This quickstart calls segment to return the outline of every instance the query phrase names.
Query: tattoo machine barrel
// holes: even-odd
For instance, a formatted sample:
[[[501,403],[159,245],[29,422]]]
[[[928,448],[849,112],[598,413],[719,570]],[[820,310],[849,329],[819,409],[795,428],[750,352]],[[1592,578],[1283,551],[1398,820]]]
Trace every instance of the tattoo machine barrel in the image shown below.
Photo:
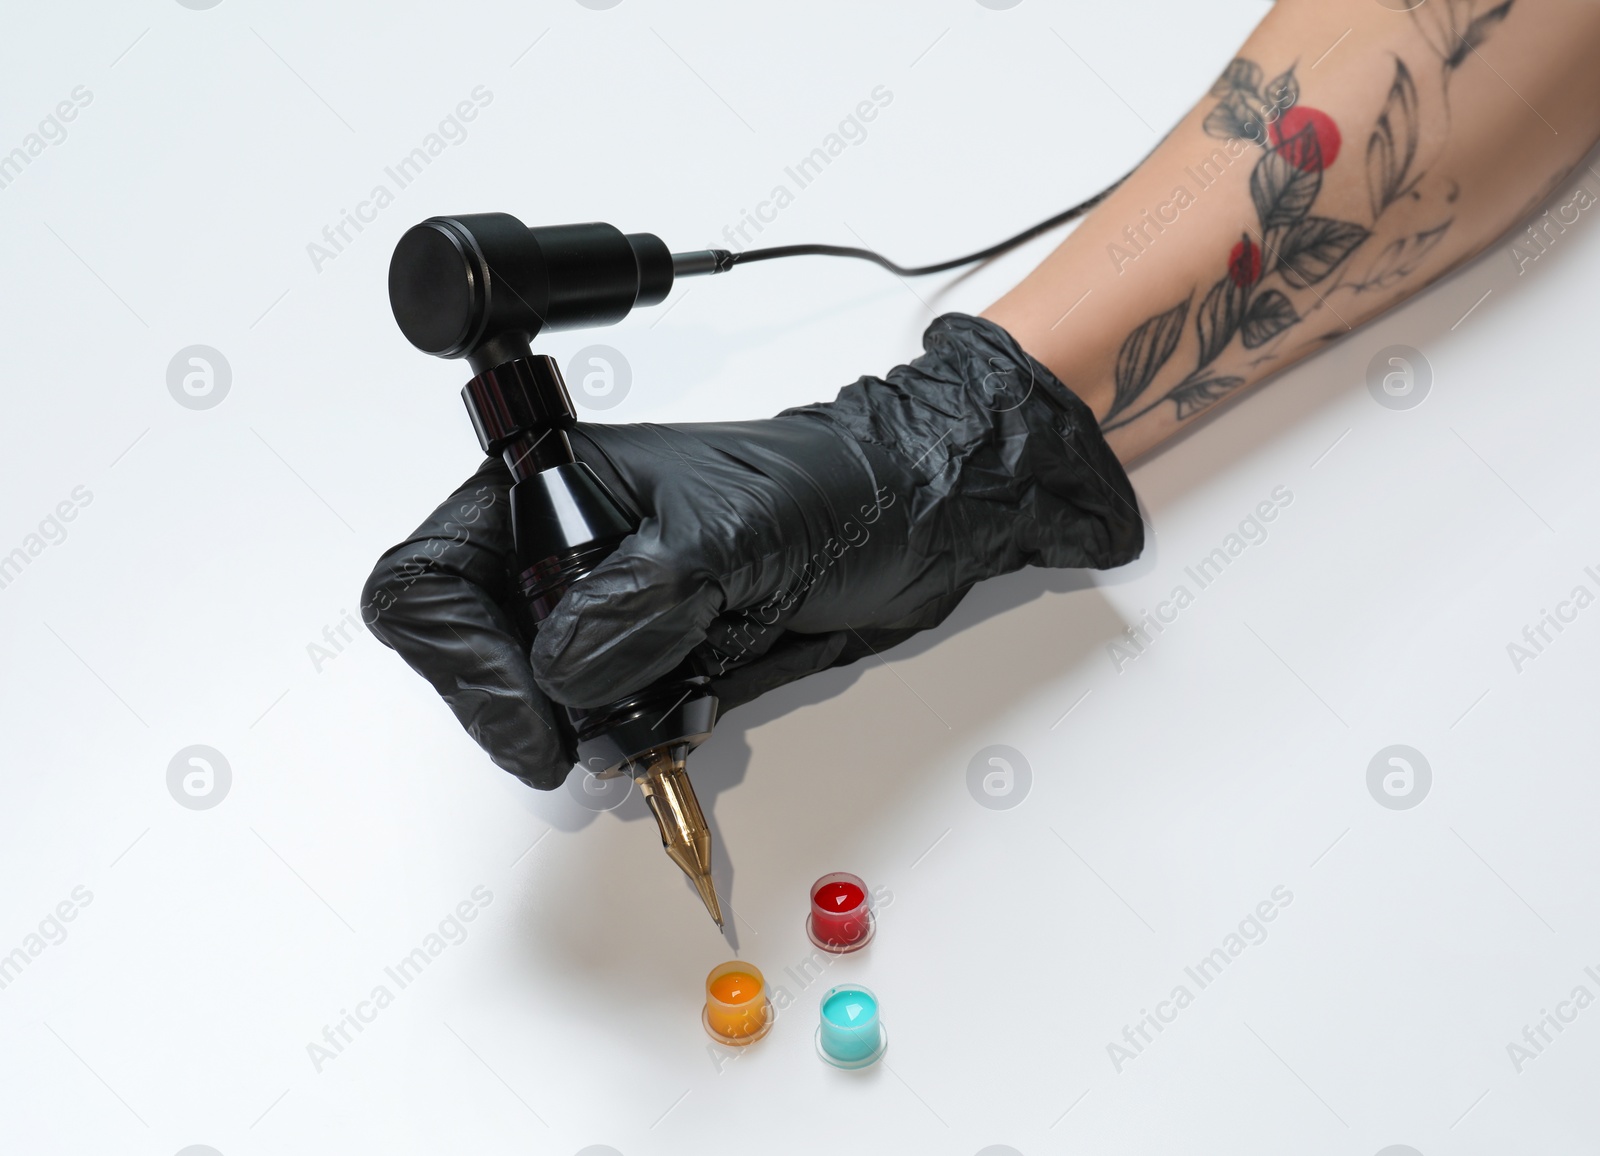
[[[528,343],[540,332],[616,323],[636,305],[655,305],[667,296],[675,276],[717,272],[704,253],[674,255],[652,234],[629,234],[600,223],[529,228],[505,213],[430,218],[407,231],[396,245],[389,272],[389,296],[395,319],[411,344],[435,356],[467,359],[475,374],[461,392],[484,452],[502,456],[514,480],[510,495],[514,539],[513,576],[520,594],[524,626],[531,634],[571,586],[589,574],[637,525],[588,465],[576,460],[567,433],[577,418],[559,369],[551,357],[533,354]],[[720,929],[724,920],[711,877],[711,835],[685,769],[686,756],[712,732],[719,704],[705,677],[684,664],[644,689],[595,708],[564,708],[582,773],[605,777],[628,773],[638,783],[657,821],[665,851],[690,879]]]

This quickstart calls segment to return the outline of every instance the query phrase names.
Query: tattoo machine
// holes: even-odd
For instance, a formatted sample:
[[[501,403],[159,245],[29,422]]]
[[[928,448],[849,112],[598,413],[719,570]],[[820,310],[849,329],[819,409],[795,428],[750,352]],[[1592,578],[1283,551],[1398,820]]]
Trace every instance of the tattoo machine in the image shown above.
[[[906,269],[867,249],[809,244],[730,252],[717,249],[674,254],[652,233],[626,234],[603,222],[532,227],[505,213],[433,217],[403,233],[391,259],[388,281],[391,309],[404,336],[421,351],[443,358],[465,358],[475,373],[461,393],[483,451],[502,456],[514,480],[510,495],[514,545],[512,562],[525,631],[534,632],[569,588],[590,572],[638,526],[590,468],[576,459],[567,435],[577,416],[558,366],[549,356],[533,353],[529,343],[542,332],[615,324],[638,305],[658,305],[680,277],[722,273],[739,264],[788,256],[817,255],[868,259],[903,277],[937,273],[997,255],[1089,210],[1108,190],[986,250],[939,264]],[[719,929],[725,923],[711,876],[711,835],[685,768],[687,755],[711,734],[719,705],[708,679],[685,662],[656,683],[600,707],[564,709],[581,768],[601,778],[627,774],[639,785],[654,815],[667,855],[687,874]]]

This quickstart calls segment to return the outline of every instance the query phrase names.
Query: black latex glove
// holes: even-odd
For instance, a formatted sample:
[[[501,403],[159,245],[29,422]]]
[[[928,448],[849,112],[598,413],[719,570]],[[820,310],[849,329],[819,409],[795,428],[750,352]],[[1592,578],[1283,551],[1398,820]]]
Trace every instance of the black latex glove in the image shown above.
[[[493,458],[407,539],[380,559],[363,592],[364,617],[375,635],[427,678],[495,763],[539,789],[559,786],[574,762],[549,700],[594,707],[648,684],[690,654],[727,710],[797,678],[883,650],[943,620],[975,582],[1027,566],[1108,568],[1138,557],[1144,536],[1131,485],[1086,406],[996,324],[950,313],[928,327],[922,356],[880,378],[864,377],[835,399],[756,421],[686,425],[578,425],[571,438],[575,452],[643,522],[638,532],[565,595],[529,644],[513,625],[508,471]]]

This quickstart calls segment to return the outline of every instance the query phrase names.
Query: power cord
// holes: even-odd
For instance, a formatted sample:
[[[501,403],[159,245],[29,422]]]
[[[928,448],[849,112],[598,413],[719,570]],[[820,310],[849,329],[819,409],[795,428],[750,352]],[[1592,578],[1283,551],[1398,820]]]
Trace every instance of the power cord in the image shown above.
[[[986,260],[1004,253],[1056,227],[1079,217],[1100,203],[1127,179],[1126,175],[1095,195],[1013,236],[981,250],[961,257],[923,266],[905,267],[870,249],[823,244],[801,244],[760,248],[736,252],[718,249],[672,254],[675,276],[687,276],[723,273],[736,266],[761,261],[800,256],[822,256],[852,258],[870,261],[901,277],[918,277],[937,273]]]

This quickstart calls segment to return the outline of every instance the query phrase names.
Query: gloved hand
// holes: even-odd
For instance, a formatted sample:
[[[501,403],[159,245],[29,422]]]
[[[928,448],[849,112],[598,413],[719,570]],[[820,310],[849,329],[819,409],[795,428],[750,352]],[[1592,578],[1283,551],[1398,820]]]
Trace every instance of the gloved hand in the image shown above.
[[[922,356],[880,378],[863,377],[830,402],[801,407],[766,420],[688,425],[579,425],[570,435],[575,452],[642,521],[640,529],[564,596],[530,641],[514,625],[508,471],[493,458],[408,538],[379,559],[362,596],[368,628],[429,680],[495,763],[542,790],[559,786],[575,761],[549,700],[594,707],[643,687],[690,655],[727,710],[797,678],[876,653],[942,621],[976,581],[1028,566],[1109,568],[1139,556],[1144,536],[1131,485],[1086,406],[999,327],[983,319],[948,313],[928,327]]]

